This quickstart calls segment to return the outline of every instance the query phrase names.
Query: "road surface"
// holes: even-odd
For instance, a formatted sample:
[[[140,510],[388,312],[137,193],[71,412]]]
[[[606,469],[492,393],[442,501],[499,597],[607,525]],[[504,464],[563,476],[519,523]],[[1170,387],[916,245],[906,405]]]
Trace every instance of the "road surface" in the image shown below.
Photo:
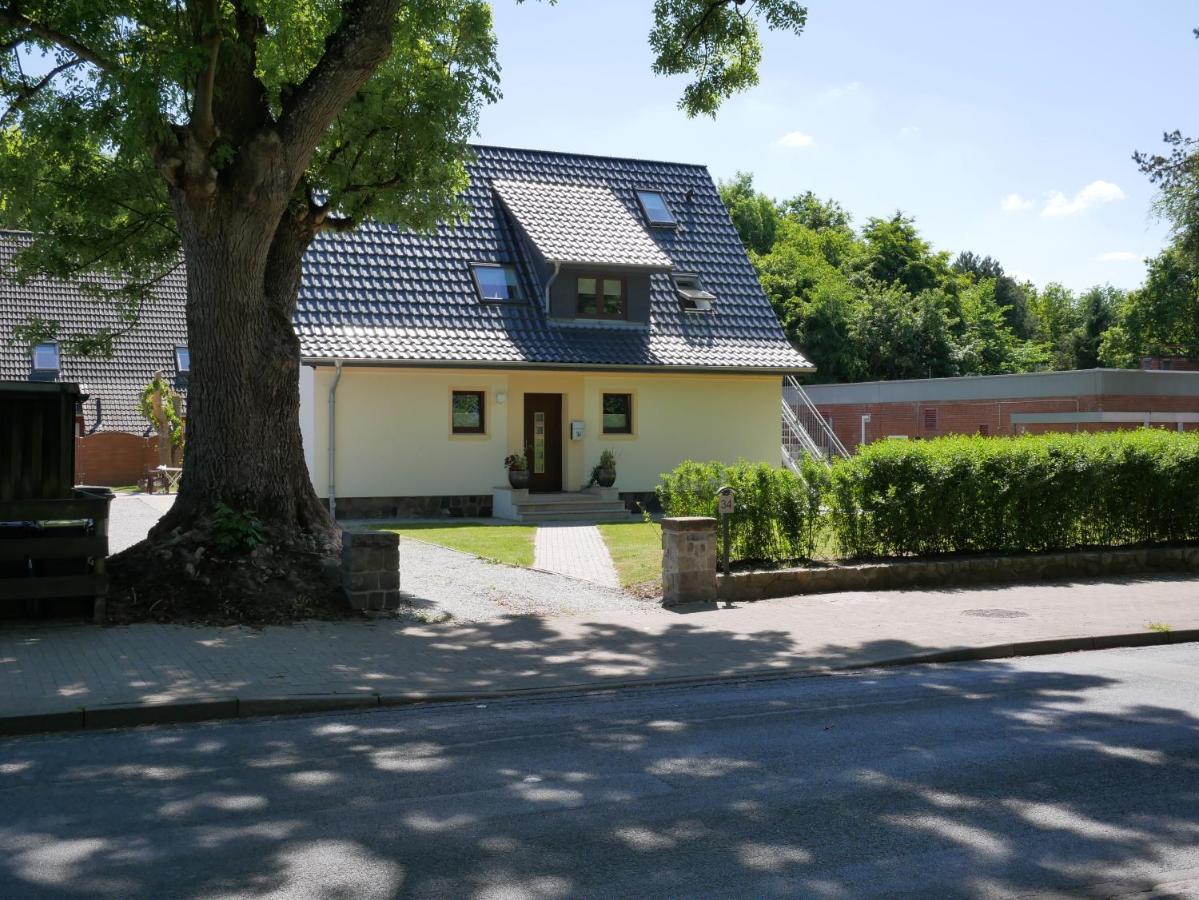
[[[1004,661],[541,701],[511,701],[0,741],[0,897],[232,898],[542,897],[819,897],[1199,896],[1199,644]]]

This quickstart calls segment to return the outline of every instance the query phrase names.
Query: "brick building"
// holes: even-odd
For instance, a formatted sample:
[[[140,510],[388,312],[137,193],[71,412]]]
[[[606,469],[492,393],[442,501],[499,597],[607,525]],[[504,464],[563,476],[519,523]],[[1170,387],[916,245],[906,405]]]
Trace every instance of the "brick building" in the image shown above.
[[[158,464],[157,437],[136,407],[141,393],[157,372],[162,372],[184,394],[189,370],[184,306],[186,293],[182,265],[155,287],[153,299],[143,307],[137,324],[115,340],[113,357],[106,359],[75,357],[53,340],[32,348],[14,339],[14,328],[33,317],[58,322],[60,334],[94,333],[101,328],[123,328],[116,308],[83,292],[76,283],[36,278],[22,283],[10,274],[12,259],[30,240],[29,234],[0,230],[0,381],[63,381],[79,383],[86,398],[78,411],[76,449],[76,483],[113,486],[135,484],[147,468]],[[104,287],[120,287],[120,282],[99,280]]]
[[[1199,371],[1092,369],[1061,372],[813,385],[804,388],[848,449],[883,438],[927,438],[950,434],[1008,435],[1057,431],[1104,431],[1149,426],[1185,430],[1199,429]]]

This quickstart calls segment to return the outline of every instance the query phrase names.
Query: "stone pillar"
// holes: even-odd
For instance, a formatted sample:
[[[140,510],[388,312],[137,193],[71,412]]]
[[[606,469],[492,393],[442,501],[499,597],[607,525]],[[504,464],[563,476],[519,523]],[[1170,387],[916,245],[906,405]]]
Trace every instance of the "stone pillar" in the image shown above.
[[[662,574],[663,606],[689,602],[714,602],[717,598],[716,542],[716,519],[709,517],[670,517],[661,519],[663,555]]]
[[[399,536],[393,532],[365,530],[342,530],[342,583],[346,598],[353,609],[375,611],[394,610],[400,607],[399,572]]]

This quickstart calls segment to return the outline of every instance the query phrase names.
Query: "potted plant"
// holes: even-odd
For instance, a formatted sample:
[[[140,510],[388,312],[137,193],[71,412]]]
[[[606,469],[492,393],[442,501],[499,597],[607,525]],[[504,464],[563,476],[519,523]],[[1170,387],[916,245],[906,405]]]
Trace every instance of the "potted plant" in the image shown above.
[[[508,455],[504,461],[508,474],[508,480],[511,487],[515,489],[524,489],[528,487],[530,475],[526,456],[522,453],[517,452]]]
[[[590,485],[598,485],[604,488],[612,487],[616,479],[616,471],[615,467],[616,461],[615,454],[610,449],[606,449],[601,452],[599,463],[592,469]]]

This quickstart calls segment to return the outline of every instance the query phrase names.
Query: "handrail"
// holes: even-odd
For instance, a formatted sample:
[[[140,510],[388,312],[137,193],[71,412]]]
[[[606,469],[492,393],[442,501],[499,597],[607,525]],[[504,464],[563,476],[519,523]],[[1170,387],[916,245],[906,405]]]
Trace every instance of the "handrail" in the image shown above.
[[[849,452],[799,383],[793,376],[786,376],[786,385],[794,391],[799,402],[797,409],[792,410],[784,397],[783,403],[789,410],[792,416],[783,418],[793,418],[808,438],[808,442],[817,443],[811,433],[814,429],[818,432],[820,439],[819,444],[824,445],[824,454],[830,456],[834,454],[843,458],[849,458]],[[800,422],[800,412],[804,413],[804,421]]]

